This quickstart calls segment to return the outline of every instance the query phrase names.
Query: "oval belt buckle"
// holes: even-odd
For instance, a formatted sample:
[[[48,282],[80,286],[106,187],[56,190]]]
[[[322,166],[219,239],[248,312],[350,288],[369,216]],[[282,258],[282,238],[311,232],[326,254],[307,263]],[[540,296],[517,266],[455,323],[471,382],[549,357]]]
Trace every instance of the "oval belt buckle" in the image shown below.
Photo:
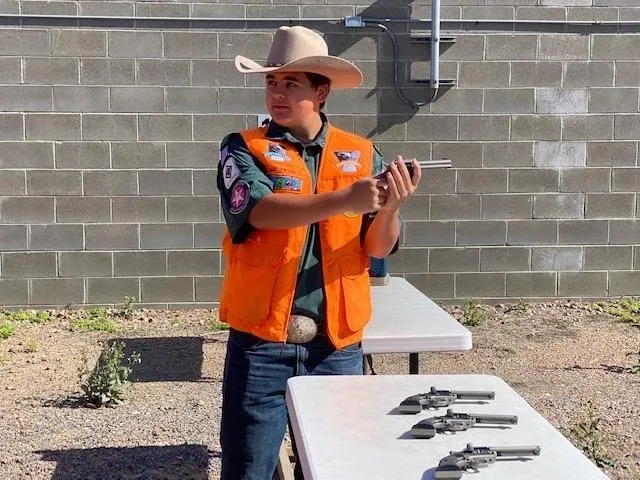
[[[289,321],[287,332],[287,343],[306,343],[312,340],[317,334],[318,329],[316,323],[312,318],[301,315],[291,315]]]

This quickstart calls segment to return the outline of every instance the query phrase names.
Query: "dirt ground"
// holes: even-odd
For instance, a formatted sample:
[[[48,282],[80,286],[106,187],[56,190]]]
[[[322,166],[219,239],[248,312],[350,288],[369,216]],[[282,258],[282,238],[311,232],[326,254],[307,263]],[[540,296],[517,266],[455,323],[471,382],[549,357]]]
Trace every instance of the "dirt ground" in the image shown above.
[[[41,479],[69,480],[110,479],[183,479],[202,480],[219,478],[220,445],[218,441],[222,369],[227,333],[211,327],[217,316],[215,310],[135,310],[131,319],[119,319],[119,332],[79,332],[70,326],[80,311],[53,311],[51,320],[40,325],[21,321],[13,335],[0,340],[0,480]],[[564,301],[533,305],[519,304],[482,307],[475,312],[484,318],[478,326],[468,326],[474,336],[472,351],[421,355],[421,373],[488,373],[502,377],[540,413],[590,455],[613,480],[640,480],[640,373],[631,373],[640,360],[640,329],[594,310],[590,304]],[[125,402],[113,408],[90,408],[82,400],[78,377],[84,354],[93,368],[100,351],[99,339],[125,339],[127,356],[132,349],[141,354],[141,364],[134,366],[133,383],[125,392]],[[377,374],[408,373],[407,355],[375,355],[374,368]],[[464,322],[462,307],[445,307],[455,317]]]

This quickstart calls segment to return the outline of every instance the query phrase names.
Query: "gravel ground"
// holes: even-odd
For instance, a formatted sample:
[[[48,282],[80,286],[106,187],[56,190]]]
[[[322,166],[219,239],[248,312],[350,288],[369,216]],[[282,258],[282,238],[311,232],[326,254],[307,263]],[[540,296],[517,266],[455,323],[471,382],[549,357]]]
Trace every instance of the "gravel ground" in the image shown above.
[[[210,328],[215,310],[147,310],[135,310],[133,319],[121,321],[122,329],[116,333],[72,331],[70,318],[78,312],[54,311],[53,320],[41,325],[22,323],[12,336],[0,342],[0,480],[43,479],[67,480],[114,479],[219,479],[219,431],[221,374],[227,334]],[[612,480],[640,480],[640,375],[628,371],[640,358],[628,354],[640,351],[640,330],[593,310],[588,303],[554,302],[534,305],[503,305],[481,307],[486,320],[472,328],[474,348],[468,352],[421,355],[421,373],[488,373],[503,378],[551,423],[564,432],[588,418],[583,406],[588,399],[593,401],[593,418],[600,421],[601,432],[592,434],[595,459],[615,464],[605,470]],[[134,382],[126,392],[125,402],[113,408],[89,408],[81,401],[78,372],[84,354],[92,368],[100,351],[99,339],[126,339],[127,349],[139,352],[143,361],[134,367]],[[409,373],[406,355],[375,355],[373,364],[377,374]],[[460,320],[464,312],[458,307],[444,307]]]

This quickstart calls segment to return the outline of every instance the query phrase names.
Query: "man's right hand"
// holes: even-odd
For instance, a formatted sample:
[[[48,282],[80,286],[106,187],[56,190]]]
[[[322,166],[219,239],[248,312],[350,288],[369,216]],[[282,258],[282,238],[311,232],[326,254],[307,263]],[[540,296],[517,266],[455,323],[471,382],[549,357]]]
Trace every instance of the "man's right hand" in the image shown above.
[[[386,189],[383,188],[384,182],[372,177],[368,177],[357,181],[347,188],[347,201],[346,210],[354,214],[367,213],[377,211],[384,206],[386,197]]]

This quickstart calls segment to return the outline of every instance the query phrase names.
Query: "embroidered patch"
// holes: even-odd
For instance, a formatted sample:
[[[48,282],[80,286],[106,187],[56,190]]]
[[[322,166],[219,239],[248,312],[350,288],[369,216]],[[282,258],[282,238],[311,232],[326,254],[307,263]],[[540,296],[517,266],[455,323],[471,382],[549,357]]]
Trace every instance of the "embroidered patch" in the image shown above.
[[[245,209],[248,204],[250,196],[249,194],[250,188],[247,182],[240,180],[234,187],[231,192],[230,211],[232,214],[236,214],[241,213]]]
[[[277,191],[300,192],[302,187],[302,179],[301,177],[281,175],[274,175],[269,177],[273,183],[273,190]]]
[[[359,164],[358,162],[347,161],[339,162],[339,166],[341,170],[345,173],[353,173],[357,172]]]
[[[228,150],[227,146],[224,147],[224,148],[219,151],[219,162],[221,162],[226,159]]]
[[[338,161],[342,162],[346,161],[357,162],[359,159],[361,152],[359,151],[336,151],[334,153]]]
[[[276,161],[284,162],[290,160],[286,153],[286,150],[281,146],[277,144],[269,142],[267,153],[265,151],[265,156],[270,159]]]
[[[223,173],[223,178],[224,184],[226,189],[229,189],[233,184],[236,179],[240,176],[240,172],[232,156],[228,156],[223,163],[222,167]]]

